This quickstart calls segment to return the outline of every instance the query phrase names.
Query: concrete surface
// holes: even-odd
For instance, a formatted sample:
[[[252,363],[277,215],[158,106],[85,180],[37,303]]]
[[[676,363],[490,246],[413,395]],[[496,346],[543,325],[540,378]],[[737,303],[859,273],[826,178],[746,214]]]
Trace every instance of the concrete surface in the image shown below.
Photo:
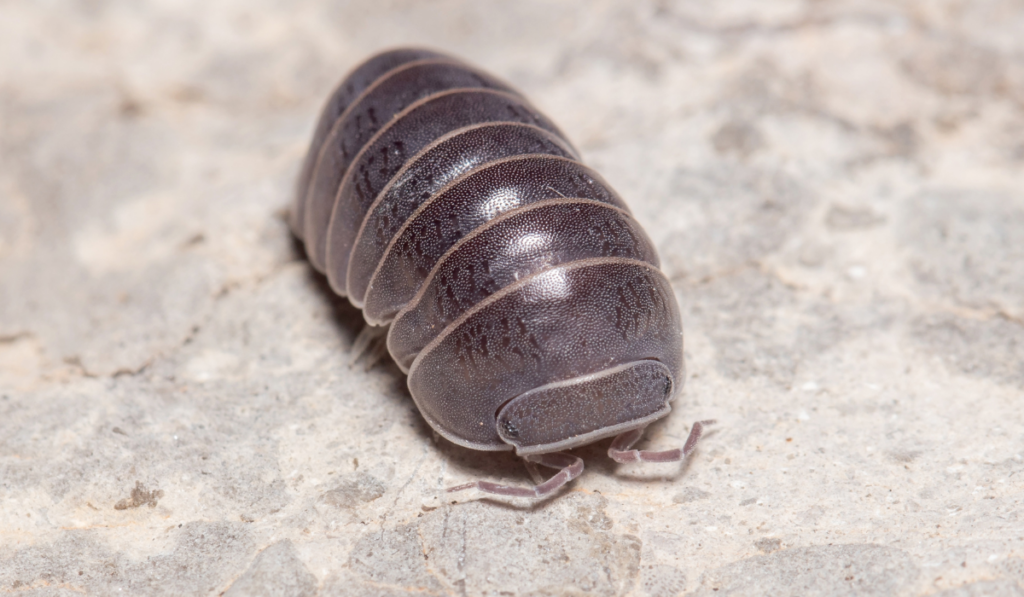
[[[8,1],[0,9],[0,594],[461,595],[1024,595],[1024,2],[1017,0],[630,2],[558,2]],[[359,312],[332,296],[290,239],[282,216],[320,104],[345,71],[376,49],[422,43],[468,57],[519,86],[561,126],[628,201],[657,244],[683,307],[689,380],[673,414],[651,430],[645,446],[679,446],[694,419],[720,419],[689,465],[614,466],[603,454],[606,443],[583,449],[587,472],[556,498],[536,504],[466,495],[440,500],[442,488],[477,478],[527,484],[527,471],[509,454],[473,453],[436,438],[418,415],[394,364],[350,368],[347,351],[360,328]]]

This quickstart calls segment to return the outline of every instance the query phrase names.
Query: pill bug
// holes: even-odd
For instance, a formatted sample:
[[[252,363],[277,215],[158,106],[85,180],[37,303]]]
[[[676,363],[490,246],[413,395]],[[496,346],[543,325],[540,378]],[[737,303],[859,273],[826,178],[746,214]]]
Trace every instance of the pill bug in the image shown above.
[[[458,445],[477,450],[514,450],[528,462],[559,469],[553,477],[533,487],[514,487],[479,481],[460,486],[504,495],[538,497],[549,494],[583,472],[582,459],[561,451],[615,435],[608,454],[618,462],[660,462],[684,459],[694,449],[708,420],[695,423],[683,448],[655,452],[630,449],[648,424],[670,413],[670,402],[683,384],[682,326],[676,301],[652,243],[617,193],[594,171],[586,167],[561,131],[508,84],[458,59],[424,49],[397,49],[373,56],[352,71],[333,92],[322,111],[299,176],[290,223],[315,268],[326,275],[332,289],[361,309],[369,326],[387,326],[387,349],[408,377],[408,387],[422,415],[439,434]]]

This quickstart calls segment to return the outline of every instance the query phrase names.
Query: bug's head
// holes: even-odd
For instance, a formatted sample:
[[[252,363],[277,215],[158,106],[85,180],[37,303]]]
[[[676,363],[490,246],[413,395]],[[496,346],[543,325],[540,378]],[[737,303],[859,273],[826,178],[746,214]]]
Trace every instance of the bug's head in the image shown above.
[[[497,432],[503,441],[514,446],[518,455],[545,453],[583,445],[636,428],[643,427],[671,411],[669,403],[675,391],[675,383],[671,370],[656,360],[644,360],[623,364],[598,372],[548,384],[520,395],[504,404],[497,413]]]

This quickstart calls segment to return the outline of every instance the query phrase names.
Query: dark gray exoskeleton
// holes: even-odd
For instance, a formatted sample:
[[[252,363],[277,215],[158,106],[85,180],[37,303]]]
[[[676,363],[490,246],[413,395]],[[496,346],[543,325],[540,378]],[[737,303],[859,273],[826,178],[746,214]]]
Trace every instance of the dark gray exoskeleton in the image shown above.
[[[583,472],[583,460],[560,451],[616,435],[608,454],[618,462],[682,460],[693,450],[707,421],[695,423],[683,448],[657,452],[631,450],[648,424],[670,413],[670,401],[683,385],[682,327],[677,303],[651,242],[621,199],[598,174],[579,162],[577,152],[556,126],[506,83],[457,59],[422,49],[398,49],[371,57],[342,80],[323,109],[300,174],[291,225],[316,269],[326,274],[332,289],[363,310],[368,325],[389,327],[386,347],[408,377],[409,389],[422,415],[439,434],[459,445],[478,450],[513,450],[530,461],[561,470],[551,479],[529,489],[480,481],[451,489],[474,487],[496,494],[537,497],[554,491]]]

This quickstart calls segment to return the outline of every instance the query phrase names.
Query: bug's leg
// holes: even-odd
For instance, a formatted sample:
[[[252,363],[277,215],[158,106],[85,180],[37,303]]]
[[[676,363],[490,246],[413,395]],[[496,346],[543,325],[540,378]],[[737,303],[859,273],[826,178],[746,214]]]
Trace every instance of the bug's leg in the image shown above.
[[[564,453],[557,452],[553,453],[527,456],[527,460],[547,467],[561,469],[554,476],[544,482],[532,487],[519,487],[502,485],[485,481],[477,481],[450,488],[446,491],[451,492],[474,488],[484,492],[506,496],[539,498],[550,494],[577,477],[583,472],[585,466],[581,458]]]
[[[538,468],[536,463],[530,460],[524,458],[523,462],[525,467],[531,476],[536,485],[541,485],[544,481],[544,477],[540,472]]]
[[[379,336],[372,342],[364,360],[364,371],[368,371],[382,359],[387,353],[386,336]]]
[[[660,451],[635,450],[631,448],[641,437],[645,428],[636,429],[619,435],[613,441],[608,451],[609,457],[620,463],[649,462],[668,462],[686,459],[695,449],[703,433],[704,427],[714,424],[716,420],[705,420],[694,423],[683,447]]]
[[[365,356],[364,369],[369,370],[381,358],[386,351],[386,344],[383,340],[387,336],[388,326],[377,326],[365,325],[353,342],[352,348],[350,349],[349,366],[352,367]]]

